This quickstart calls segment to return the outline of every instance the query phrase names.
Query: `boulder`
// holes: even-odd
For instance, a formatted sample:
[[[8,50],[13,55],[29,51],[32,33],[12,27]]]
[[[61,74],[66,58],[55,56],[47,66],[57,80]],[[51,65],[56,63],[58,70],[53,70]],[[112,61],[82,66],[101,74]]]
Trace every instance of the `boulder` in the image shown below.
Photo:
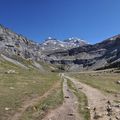
[[[119,80],[115,83],[120,84],[120,80]]]

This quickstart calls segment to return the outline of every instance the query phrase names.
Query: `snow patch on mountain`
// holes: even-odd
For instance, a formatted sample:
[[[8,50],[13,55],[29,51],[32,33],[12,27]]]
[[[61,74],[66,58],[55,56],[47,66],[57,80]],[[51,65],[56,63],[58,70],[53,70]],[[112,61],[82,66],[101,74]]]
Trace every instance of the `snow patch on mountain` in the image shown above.
[[[53,50],[64,49],[62,50],[67,49],[68,49],[76,47],[85,46],[83,45],[89,44],[87,42],[81,39],[72,37],[67,39],[63,41],[61,41],[51,37],[49,37],[40,45],[43,51],[46,50],[44,51]]]

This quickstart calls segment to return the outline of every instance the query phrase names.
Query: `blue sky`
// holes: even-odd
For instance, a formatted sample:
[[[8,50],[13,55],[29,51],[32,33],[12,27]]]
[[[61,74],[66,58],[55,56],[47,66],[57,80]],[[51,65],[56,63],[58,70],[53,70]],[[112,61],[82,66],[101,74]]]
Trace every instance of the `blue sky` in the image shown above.
[[[20,33],[31,39],[36,41],[39,42],[43,40],[49,36],[55,37],[62,40],[71,37],[78,37],[86,40],[90,43],[95,43],[104,40],[104,39],[120,33],[120,0],[0,0],[0,23],[18,33]]]

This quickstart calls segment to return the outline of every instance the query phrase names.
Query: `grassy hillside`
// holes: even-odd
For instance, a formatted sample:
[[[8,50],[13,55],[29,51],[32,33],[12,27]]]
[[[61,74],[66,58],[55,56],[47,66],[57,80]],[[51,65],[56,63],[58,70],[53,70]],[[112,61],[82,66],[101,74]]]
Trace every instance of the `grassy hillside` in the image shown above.
[[[11,116],[14,115],[17,110],[25,101],[29,101],[33,99],[34,98],[38,98],[36,97],[41,96],[50,89],[56,84],[61,82],[57,73],[45,72],[44,73],[39,71],[39,70],[33,68],[29,69],[25,69],[11,63],[4,60],[0,59],[0,120],[5,120]],[[58,93],[54,92],[60,97],[58,98],[62,98],[62,92]],[[61,91],[61,87],[60,86],[58,90]],[[55,104],[58,104],[57,101],[54,101]],[[60,99],[61,101],[63,100],[61,99]]]

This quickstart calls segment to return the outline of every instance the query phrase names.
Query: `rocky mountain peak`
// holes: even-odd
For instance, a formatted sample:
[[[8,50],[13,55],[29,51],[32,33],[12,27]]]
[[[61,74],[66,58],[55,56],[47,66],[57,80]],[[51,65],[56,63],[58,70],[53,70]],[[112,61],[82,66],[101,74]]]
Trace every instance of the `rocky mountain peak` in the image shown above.
[[[83,46],[89,43],[86,42],[86,41],[76,37],[71,37],[73,38],[69,38],[63,41],[65,42],[72,47],[76,47]]]
[[[57,39],[52,37],[48,37],[48,38],[44,40],[46,41],[57,41]]]
[[[48,37],[49,38],[45,39],[43,43],[42,42],[43,45],[56,44],[58,42],[59,42],[56,38]]]
[[[116,38],[120,38],[120,34],[119,34],[117,35],[116,35],[112,37],[107,39],[107,40],[111,40],[112,41],[118,39]]]
[[[78,38],[71,37],[73,38],[69,38],[65,40],[61,41],[55,38],[49,37],[41,44],[42,51],[43,50],[44,51],[59,50],[64,50],[76,47],[79,47],[87,44],[88,43],[83,40]]]

